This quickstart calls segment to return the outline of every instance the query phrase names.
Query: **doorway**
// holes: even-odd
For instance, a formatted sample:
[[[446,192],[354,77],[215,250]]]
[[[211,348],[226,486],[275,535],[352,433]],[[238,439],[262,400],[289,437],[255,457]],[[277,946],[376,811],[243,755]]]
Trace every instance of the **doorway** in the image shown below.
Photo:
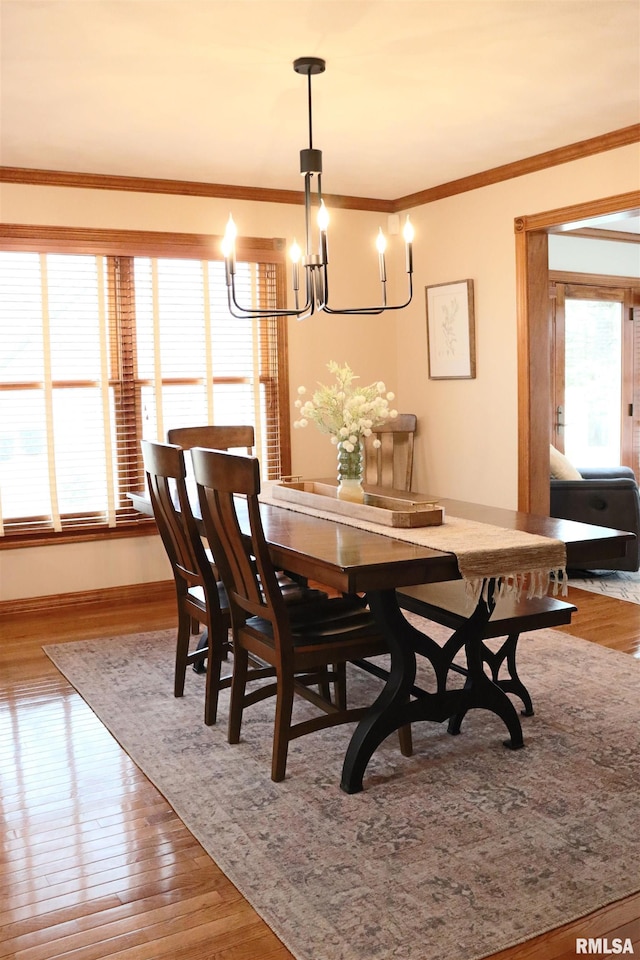
[[[640,210],[640,190],[628,193],[535,215],[516,218],[515,223],[518,332],[518,373],[519,383],[518,406],[518,466],[519,510],[545,515],[549,514],[549,447],[551,436],[549,413],[551,390],[550,350],[551,344],[548,303],[549,285],[548,252],[548,232],[588,219],[628,211]]]

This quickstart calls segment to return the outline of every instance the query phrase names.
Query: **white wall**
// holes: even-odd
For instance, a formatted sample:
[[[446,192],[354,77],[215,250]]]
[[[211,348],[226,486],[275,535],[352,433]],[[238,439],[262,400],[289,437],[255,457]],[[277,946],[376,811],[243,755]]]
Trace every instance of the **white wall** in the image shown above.
[[[553,270],[615,276],[640,278],[640,244],[626,241],[621,242],[559,235],[549,235],[549,267]]]
[[[373,318],[320,316],[290,323],[289,361],[292,401],[299,383],[309,387],[326,376],[325,364],[331,359],[349,362],[365,381],[384,379],[397,394],[398,410],[417,413],[419,423],[414,488],[427,493],[510,507],[517,503],[517,352],[514,218],[640,189],[640,146],[634,145],[422,206],[410,212],[415,228],[415,301],[406,310]],[[302,237],[302,216],[299,207],[211,199],[2,184],[0,188],[0,220],[5,222],[221,234],[231,206],[241,234],[261,236]],[[0,601],[166,578],[166,562],[157,537],[0,551]],[[475,282],[477,373],[475,380],[429,381],[427,373],[425,285],[472,278]],[[335,268],[334,291],[340,307],[375,298],[377,263],[373,240],[382,218],[378,214],[341,210],[332,214],[330,257]],[[292,432],[293,471],[307,477],[330,474],[335,467],[334,450],[326,437],[311,428]],[[402,270],[401,242],[390,258]]]

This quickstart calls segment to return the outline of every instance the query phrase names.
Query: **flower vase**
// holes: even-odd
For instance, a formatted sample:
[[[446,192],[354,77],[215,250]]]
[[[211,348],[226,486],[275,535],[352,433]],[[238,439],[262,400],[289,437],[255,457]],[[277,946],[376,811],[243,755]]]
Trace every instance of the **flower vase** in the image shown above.
[[[337,495],[338,499],[359,503],[364,503],[364,491],[362,486],[363,470],[363,454],[360,442],[348,443],[349,450],[344,442],[338,442],[338,484]]]

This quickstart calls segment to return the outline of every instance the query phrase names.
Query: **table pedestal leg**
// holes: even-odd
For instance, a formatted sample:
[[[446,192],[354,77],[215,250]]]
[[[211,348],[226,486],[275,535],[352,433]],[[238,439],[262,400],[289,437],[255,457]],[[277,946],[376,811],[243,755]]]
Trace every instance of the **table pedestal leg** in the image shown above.
[[[361,792],[364,773],[372,754],[388,735],[406,723],[405,713],[410,705],[409,696],[415,681],[416,669],[416,656],[412,645],[394,642],[391,660],[391,669],[384,688],[366,716],[359,722],[348,747],[343,767],[341,787],[347,793]],[[395,590],[381,594],[375,594],[369,598],[371,607],[378,619],[383,608],[393,617],[393,604],[395,600]],[[399,610],[396,605],[398,615],[404,620]]]
[[[388,643],[391,657],[391,669],[384,688],[353,734],[344,760],[341,787],[347,794],[362,791],[363,777],[370,758],[386,737],[404,724],[419,720],[450,721],[449,732],[458,733],[465,714],[472,708],[488,709],[502,718],[511,736],[506,744],[515,750],[523,745],[522,731],[517,712],[503,690],[486,675],[483,668],[482,636],[493,607],[481,601],[473,615],[442,646],[410,624],[398,606],[394,590],[370,593],[367,600]],[[435,673],[436,691],[432,693],[416,688],[416,652],[428,659]],[[463,688],[446,689],[454,658],[464,646],[466,654],[467,679]]]

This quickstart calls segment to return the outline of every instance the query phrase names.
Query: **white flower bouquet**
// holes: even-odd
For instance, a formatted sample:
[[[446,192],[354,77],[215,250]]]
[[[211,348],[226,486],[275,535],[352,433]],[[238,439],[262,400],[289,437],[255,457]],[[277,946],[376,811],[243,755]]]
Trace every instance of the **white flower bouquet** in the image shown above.
[[[362,439],[370,436],[374,429],[397,417],[397,411],[389,406],[395,395],[387,391],[384,382],[380,381],[364,386],[355,386],[354,381],[359,379],[347,364],[341,367],[334,360],[327,364],[329,372],[335,376],[336,384],[330,385],[321,384],[310,399],[303,399],[307,388],[300,386],[295,404],[299,411],[299,418],[294,423],[295,428],[305,428],[310,421],[315,423],[320,431],[331,435],[331,441],[350,453],[358,448]],[[373,446],[380,446],[380,442],[376,439]]]

